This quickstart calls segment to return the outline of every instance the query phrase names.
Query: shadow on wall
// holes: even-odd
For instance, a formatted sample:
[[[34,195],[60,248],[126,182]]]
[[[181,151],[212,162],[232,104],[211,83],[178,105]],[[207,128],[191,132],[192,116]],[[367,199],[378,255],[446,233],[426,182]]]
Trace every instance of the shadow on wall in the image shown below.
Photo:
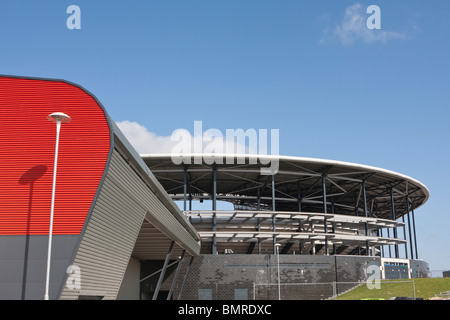
[[[28,209],[27,216],[26,239],[25,243],[24,258],[23,270],[22,291],[21,298],[25,300],[26,288],[27,271],[28,261],[29,238],[31,219],[32,206],[33,194],[34,186],[37,180],[43,176],[47,171],[48,167],[44,165],[37,165],[28,170],[23,174],[19,180],[19,184],[24,185],[29,185]]]

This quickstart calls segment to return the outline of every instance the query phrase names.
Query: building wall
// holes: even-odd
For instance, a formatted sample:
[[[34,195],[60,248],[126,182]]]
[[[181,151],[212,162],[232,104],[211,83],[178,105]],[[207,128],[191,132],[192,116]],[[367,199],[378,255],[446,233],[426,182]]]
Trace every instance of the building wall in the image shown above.
[[[185,300],[208,298],[215,300],[233,300],[238,297],[242,300],[246,295],[248,299],[277,299],[278,295],[278,261],[276,255],[231,255],[202,255],[194,258],[181,298]],[[342,293],[353,286],[341,284],[334,288],[332,282],[355,282],[367,280],[366,268],[372,265],[380,267],[380,259],[376,257],[354,256],[296,255],[280,255],[280,281],[284,299],[326,299],[332,297],[334,290]],[[177,298],[183,282],[183,278],[187,272],[188,259],[185,259],[174,290],[173,299]],[[174,275],[173,271],[164,282],[161,290],[169,290]],[[322,283],[312,288],[311,283]],[[282,285],[287,282],[290,285]]]
[[[411,278],[411,268],[409,259],[389,258],[381,258],[382,279],[388,280],[393,279],[407,279]]]
[[[92,95],[77,86],[61,81],[14,78],[0,76],[0,171],[0,235],[48,235],[49,230],[56,132],[56,124],[48,120],[47,116],[54,112],[63,112],[71,116],[71,122],[61,125],[58,155],[56,195],[54,206],[53,235],[75,235],[81,232],[104,173],[111,148],[111,132],[105,112]]]
[[[431,274],[428,262],[427,262],[423,260],[410,260],[410,264],[412,272],[412,278],[428,278],[432,275]]]
[[[80,297],[101,297],[106,300],[118,299],[118,294],[127,271],[130,267],[129,262],[145,217],[149,216],[156,221],[161,220],[158,226],[167,229],[172,233],[176,232],[180,242],[186,245],[196,244],[194,240],[158,198],[156,194],[149,188],[117,150],[113,150],[108,171],[95,205],[84,230],[80,244],[72,263],[81,269],[81,288],[77,289],[63,288],[59,299],[76,299]],[[139,288],[136,288],[136,295],[139,296]],[[131,284],[127,283],[124,288]]]
[[[128,265],[140,229],[147,210],[138,203],[128,191],[133,186],[122,180],[122,176],[132,177],[134,172],[115,149],[110,160],[110,165],[94,208],[82,236],[82,240],[74,258],[73,264],[79,267],[81,271],[81,287],[73,289],[64,287],[59,299],[76,299],[80,296],[97,296],[106,299],[116,299],[121,283]]]
[[[130,260],[123,279],[117,296],[117,300],[139,300],[140,298],[139,291],[140,293],[140,263],[137,259],[131,258]]]
[[[52,112],[62,112],[70,115],[71,121],[62,125],[60,134],[52,238],[49,299],[76,299],[81,297],[89,299],[116,299],[128,267],[134,267],[129,262],[145,217],[162,235],[162,241],[173,241],[191,254],[198,254],[200,247],[199,236],[177,208],[139,157],[124,158],[124,154],[137,154],[94,96],[80,86],[61,80],[0,76],[0,152],[0,299],[43,299],[45,290],[47,249],[49,233],[56,134],[56,124],[47,119]],[[123,288],[125,297],[126,287],[132,283],[127,281]],[[65,280],[75,280],[72,284]]]
[[[49,290],[49,299],[56,299],[61,287],[65,281],[66,272],[79,241],[81,233],[105,170],[109,153],[111,149],[111,132],[106,114],[93,96],[81,87],[59,80],[29,79],[17,77],[0,76],[0,188],[0,299],[44,299],[49,232],[56,131],[56,124],[48,120],[47,116],[54,112],[64,112],[72,118],[71,122],[62,125],[59,146],[53,225],[52,257]]]
[[[37,235],[31,236],[9,236],[0,236],[0,300],[44,300],[47,259],[48,236],[41,236]],[[79,237],[76,235],[53,235],[51,274],[49,285],[49,299],[56,299],[61,286],[65,281],[67,268],[70,264],[73,253],[73,249],[76,245]]]

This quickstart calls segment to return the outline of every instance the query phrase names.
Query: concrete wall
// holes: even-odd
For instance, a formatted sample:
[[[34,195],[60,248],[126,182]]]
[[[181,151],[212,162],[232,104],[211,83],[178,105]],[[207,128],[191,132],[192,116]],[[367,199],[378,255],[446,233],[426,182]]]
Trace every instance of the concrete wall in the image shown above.
[[[276,255],[236,255],[202,255],[194,258],[182,295],[181,299],[186,300],[210,299],[217,300],[251,299],[255,298],[261,300],[278,298],[278,263]],[[280,265],[280,278],[282,299],[327,299],[337,292],[343,292],[355,285],[346,285],[340,284],[334,288],[332,282],[355,282],[367,280],[365,269],[371,265],[380,266],[380,258],[375,257],[355,256],[289,255],[280,255],[279,261]],[[182,268],[174,290],[173,299],[177,298],[183,282],[183,278],[186,273],[189,259],[184,259]],[[169,290],[175,273],[167,272],[161,290],[165,291]],[[322,283],[311,287],[311,283]],[[144,292],[146,288],[140,287]]]

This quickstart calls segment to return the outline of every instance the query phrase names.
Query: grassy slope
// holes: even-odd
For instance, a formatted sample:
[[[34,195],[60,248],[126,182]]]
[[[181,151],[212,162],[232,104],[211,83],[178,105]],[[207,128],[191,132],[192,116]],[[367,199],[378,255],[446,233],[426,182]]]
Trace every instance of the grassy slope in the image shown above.
[[[388,299],[392,297],[413,297],[413,286],[411,282],[401,282],[394,280],[389,280],[389,282],[399,282],[397,283],[384,283],[387,281],[381,281],[381,289],[369,289],[367,285],[364,284],[353,290],[345,294],[338,297],[338,300],[349,300],[372,299]],[[435,294],[439,294],[439,292],[450,291],[450,278],[426,278],[422,279],[413,279],[417,298],[428,299],[435,296]]]

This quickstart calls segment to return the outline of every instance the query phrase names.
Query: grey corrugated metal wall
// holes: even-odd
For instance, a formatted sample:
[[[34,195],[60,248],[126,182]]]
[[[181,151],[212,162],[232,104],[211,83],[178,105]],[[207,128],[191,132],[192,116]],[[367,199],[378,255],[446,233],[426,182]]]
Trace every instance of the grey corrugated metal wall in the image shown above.
[[[70,289],[65,286],[61,291],[60,299],[77,299],[79,295],[86,295],[103,296],[103,299],[115,299],[128,264],[145,215],[150,216],[154,223],[168,236],[173,236],[172,240],[181,241],[194,252],[199,245],[165,206],[160,202],[156,196],[122,157],[117,150],[114,150],[106,177],[103,183],[94,208],[88,220],[78,249],[74,258],[73,265],[79,266],[81,273],[81,289]]]

